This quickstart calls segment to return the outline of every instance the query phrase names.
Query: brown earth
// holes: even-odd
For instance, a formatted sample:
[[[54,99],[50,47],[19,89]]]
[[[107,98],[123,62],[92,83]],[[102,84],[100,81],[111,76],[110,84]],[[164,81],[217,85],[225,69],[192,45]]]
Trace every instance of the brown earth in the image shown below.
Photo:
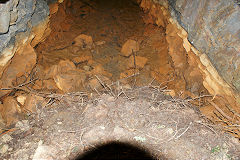
[[[14,132],[10,132],[1,136],[1,146],[2,158],[11,160],[16,159],[30,159],[37,160],[42,159],[51,160],[56,159],[60,160],[67,159],[75,159],[79,156],[84,158],[83,154],[92,149],[97,148],[102,145],[112,143],[123,143],[134,146],[138,148],[143,148],[146,153],[153,159],[210,159],[214,160],[219,159],[239,159],[240,144],[237,139],[228,134],[224,133],[218,126],[213,124],[203,117],[198,110],[198,108],[193,106],[186,100],[174,98],[165,94],[153,85],[149,85],[138,89],[128,89],[114,90],[113,93],[123,93],[116,97],[103,93],[104,90],[99,91],[102,95],[97,98],[87,99],[86,95],[78,92],[74,94],[54,95],[59,98],[61,104],[54,103],[52,107],[45,107],[41,105],[37,105],[37,114],[30,115],[27,120],[19,121],[15,126]],[[113,146],[107,150],[97,149],[98,154],[88,155],[86,159],[90,159],[89,156],[95,159],[126,159],[140,157],[133,150],[126,150],[130,147],[119,148]]]

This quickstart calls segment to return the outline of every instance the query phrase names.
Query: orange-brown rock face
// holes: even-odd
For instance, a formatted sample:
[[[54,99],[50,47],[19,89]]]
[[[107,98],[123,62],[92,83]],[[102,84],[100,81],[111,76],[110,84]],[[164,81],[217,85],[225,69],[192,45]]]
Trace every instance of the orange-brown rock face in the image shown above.
[[[6,125],[8,126],[16,122],[17,122],[19,114],[20,112],[21,114],[21,109],[17,102],[13,97],[9,96],[10,97],[5,98],[3,102],[3,104],[0,109],[1,113],[2,116],[5,121]]]
[[[151,14],[149,15],[150,20],[147,19],[147,16],[144,17],[147,23],[151,23],[154,21],[156,25],[158,19],[163,18],[162,14],[163,14],[166,17],[167,23],[164,23],[166,27],[166,39],[168,43],[169,51],[175,70],[175,74],[182,75],[182,78],[178,79],[181,81],[183,78],[186,83],[185,89],[191,91],[190,96],[193,92],[195,95],[199,94],[208,94],[206,90],[214,96],[209,105],[205,107],[201,110],[207,115],[212,115],[208,117],[215,121],[222,120],[219,114],[223,113],[225,114],[224,118],[228,120],[232,120],[229,115],[233,116],[233,113],[239,113],[239,97],[227,83],[223,79],[215,68],[206,54],[198,52],[188,41],[188,35],[186,31],[172,18],[167,14],[166,5],[164,4],[160,7],[155,7],[161,5],[156,3],[152,1],[142,1],[140,6],[144,8],[145,13]],[[159,9],[163,11],[160,15],[154,13],[160,13]],[[163,23],[160,23],[159,26],[163,26]],[[239,120],[233,120],[236,122]]]
[[[139,50],[139,46],[138,42],[137,42],[133,40],[130,39],[126,41],[122,47],[121,52],[123,55],[124,56],[129,56],[134,52],[140,51]]]
[[[1,80],[2,84],[1,88],[11,88],[21,84],[22,83],[24,83],[24,80],[19,82],[16,80],[21,77],[25,77],[25,80],[29,79],[27,78],[30,74],[32,70],[32,69],[36,63],[36,54],[34,50],[31,45],[26,45],[28,46],[23,47],[18,51],[17,52],[9,65],[5,70],[3,73]],[[8,92],[10,91],[1,91],[0,94],[0,96],[2,96]]]

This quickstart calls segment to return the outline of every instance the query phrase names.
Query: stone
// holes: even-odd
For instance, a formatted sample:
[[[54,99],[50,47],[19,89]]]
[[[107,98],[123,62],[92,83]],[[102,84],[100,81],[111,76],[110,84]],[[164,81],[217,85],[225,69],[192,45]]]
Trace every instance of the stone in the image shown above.
[[[12,140],[13,139],[9,134],[5,134],[1,136],[1,141],[4,143],[6,143]]]
[[[56,87],[62,91],[66,93],[76,91],[81,91],[85,88],[83,87],[86,77],[86,73],[79,69],[77,69],[73,62],[69,60],[61,60],[58,64],[53,66],[49,69],[46,72],[46,79],[48,78],[52,78],[57,86],[53,85],[51,81],[47,82],[48,81],[43,81],[44,84],[42,84],[43,86],[49,89],[56,89]],[[47,83],[51,84],[51,88],[47,86]]]
[[[72,59],[74,60],[72,60],[75,64],[84,63],[82,62],[87,62],[92,59],[92,56],[88,55],[81,55],[83,56],[79,56]]]
[[[8,32],[9,27],[10,23],[10,12],[8,11],[4,11],[6,12],[0,12],[0,34],[2,34]]]
[[[98,46],[103,45],[107,42],[103,41],[98,41],[94,43]]]
[[[2,155],[6,153],[8,150],[9,146],[6,144],[5,144],[1,146],[0,145],[1,149],[0,147],[0,152]]]
[[[58,90],[58,88],[55,83],[55,81],[51,78],[52,79],[40,80],[36,81],[33,87],[33,89],[38,90],[49,90],[54,91]]]
[[[6,128],[7,127],[5,123],[3,118],[2,117],[2,116],[3,106],[4,108],[3,104],[0,103],[0,128]]]
[[[33,87],[31,87],[35,90],[41,90],[43,87],[43,81],[41,80],[36,80]]]
[[[33,158],[33,160],[44,160],[42,159],[47,160],[53,160],[57,158],[53,158],[56,156],[56,150],[52,147],[45,145],[38,145],[38,147],[35,152]]]
[[[171,96],[171,97],[175,97],[176,95],[175,91],[173,90],[169,90],[166,92],[164,92],[165,94]]]
[[[137,42],[134,40],[129,39],[129,40],[126,41],[122,47],[121,52],[123,56],[129,56],[133,53],[131,52],[135,52],[139,51],[139,46],[138,42]]]
[[[3,108],[1,113],[2,117],[4,120],[7,126],[8,126],[16,122],[17,122],[19,113],[21,112],[21,109],[17,102],[13,97],[9,96],[10,97],[6,97],[3,101]]]
[[[24,105],[24,104],[26,100],[26,96],[21,95],[17,97],[17,101],[22,105]]]
[[[49,26],[49,18],[45,18],[47,19],[40,21],[42,22],[37,23],[37,25],[32,28],[32,31],[31,31],[34,36],[33,40],[31,42],[31,46],[35,47],[38,43],[39,45],[39,42],[44,41],[47,37],[48,36],[50,35],[51,30]]]
[[[102,65],[98,64],[94,66],[93,65],[93,70],[91,70],[91,74],[94,75],[99,75],[97,74],[102,75],[108,77],[112,77],[112,74],[106,71],[105,70]]]
[[[45,78],[47,79],[55,77],[57,74],[64,73],[68,73],[69,71],[76,70],[76,66],[75,65],[72,61],[68,60],[62,60],[57,64],[59,65],[54,65],[50,67],[50,68],[45,71],[46,76]]]
[[[74,41],[74,43],[75,41],[74,46],[80,46],[82,48],[92,48],[93,44],[93,42],[92,37],[87,35],[81,34],[75,38]]]
[[[24,105],[24,109],[25,109],[30,112],[32,113],[36,112],[36,107],[39,102],[39,101],[43,101],[45,100],[41,97],[37,96],[33,94],[29,94],[26,98],[25,104]]]
[[[58,73],[67,73],[72,70],[76,70],[76,67],[74,63],[69,60],[61,60],[58,64],[57,69]]]
[[[130,69],[125,71],[121,73],[120,74],[120,79],[123,79],[131,76],[140,72],[139,71],[138,69]]]
[[[25,131],[26,131],[30,129],[29,122],[28,120],[21,120],[23,121],[19,121],[15,124],[15,128],[17,128],[24,132]]]
[[[2,51],[2,55],[0,57],[0,78],[2,75],[3,71],[6,67],[6,66],[9,61],[14,55],[14,46],[13,45],[9,46],[8,48],[6,48]]]
[[[91,67],[87,65],[83,66],[83,69],[88,72],[89,71],[91,70]]]
[[[98,89],[103,87],[102,86],[99,81],[95,78],[90,80],[89,81],[88,83],[90,87],[92,90]]]
[[[140,69],[144,68],[144,67],[148,60],[147,58],[139,56],[135,56],[135,60],[136,68]],[[134,57],[132,56],[130,56],[127,61],[127,68],[130,69],[134,68],[135,67],[134,64]]]
[[[183,44],[183,39],[182,41],[181,37],[177,36],[178,31],[179,31],[176,25],[170,24],[168,24],[166,30],[166,39],[168,43],[169,47],[169,54],[171,57],[173,61],[175,68],[179,68],[177,69],[184,70],[186,68],[187,62],[186,51],[182,44]]]
[[[29,74],[36,63],[36,59],[37,57],[35,52],[32,46],[31,45],[27,45],[27,46],[21,48],[14,56],[11,60],[11,62],[8,66],[4,71],[2,75],[1,82],[2,80],[2,87],[6,88],[11,87],[12,87],[17,77],[26,76]],[[1,97],[10,91],[1,91],[0,94]]]
[[[16,11],[11,11],[10,14],[10,25],[16,24],[14,23],[17,21],[18,17],[18,12]]]
[[[58,70],[58,66],[56,65],[52,65],[51,67],[45,70],[45,77],[43,78],[48,79],[50,79],[54,77],[56,74],[57,76]],[[37,83],[37,85],[42,86],[42,84],[41,83]],[[38,82],[37,80],[36,82]]]
[[[77,70],[73,70],[66,73],[56,75],[54,78],[54,80],[56,84],[59,89],[66,93],[70,92],[83,91],[84,89],[84,82],[86,78],[86,74],[83,72]]]

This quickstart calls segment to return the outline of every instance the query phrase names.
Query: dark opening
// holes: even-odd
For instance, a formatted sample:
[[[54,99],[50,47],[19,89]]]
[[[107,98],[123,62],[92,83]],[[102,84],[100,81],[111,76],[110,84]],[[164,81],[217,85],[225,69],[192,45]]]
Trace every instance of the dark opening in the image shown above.
[[[96,146],[96,147],[85,152],[84,154],[80,155],[73,160],[94,160],[113,159],[119,159],[123,160],[132,159],[141,159],[152,160],[156,159],[147,151],[143,149],[133,145],[125,143],[119,142],[112,142],[105,144]],[[161,159],[167,159],[163,157],[162,157]]]

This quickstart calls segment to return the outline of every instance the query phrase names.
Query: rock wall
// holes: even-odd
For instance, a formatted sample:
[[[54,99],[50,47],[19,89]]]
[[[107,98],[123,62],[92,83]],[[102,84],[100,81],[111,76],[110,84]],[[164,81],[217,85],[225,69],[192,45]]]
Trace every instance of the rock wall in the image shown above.
[[[231,0],[168,0],[172,16],[176,19],[181,26],[188,32],[188,39],[191,44],[199,51],[206,54],[209,58],[211,62],[221,76],[236,92],[240,93],[240,26],[240,7],[235,1]]]
[[[15,52],[17,48],[16,44],[23,39],[28,39],[30,36],[32,29],[38,25],[42,22],[48,17],[49,13],[49,11],[47,3],[43,0],[10,0],[4,3],[0,1],[0,70],[2,73],[1,68],[5,66],[9,60],[13,57]],[[21,38],[17,35],[22,34]]]
[[[168,1],[160,0],[141,0],[140,5],[148,17],[147,20],[148,23],[153,23],[158,26],[166,28],[166,39],[169,45],[168,52],[172,59],[175,70],[178,69],[184,75],[184,79],[192,84],[193,77],[197,78],[197,84],[201,83],[213,97],[211,100],[207,100],[206,106],[200,107],[201,112],[211,120],[217,124],[221,123],[223,121],[225,122],[229,120],[231,121],[234,115],[239,115],[240,111],[240,96],[239,92],[235,86],[233,86],[233,83],[225,83],[229,82],[222,76],[218,73],[222,73],[214,64],[214,62],[218,62],[216,59],[212,60],[208,52],[204,52],[195,45],[190,42],[189,38],[191,33],[186,32],[186,29],[184,29],[182,24],[180,12],[177,12],[174,8],[169,5]],[[237,128],[229,132],[239,135]],[[234,76],[236,70],[230,70],[229,73],[230,75]],[[228,55],[226,51],[225,56],[226,58],[234,55],[232,54]],[[225,66],[232,64],[225,60]],[[199,35],[204,34],[205,33],[199,33]],[[237,125],[240,121],[236,121]],[[238,75],[236,79],[240,78]],[[227,124],[231,125],[230,123],[227,122]],[[209,39],[206,39],[207,43]],[[221,114],[225,114],[222,117]],[[225,115],[228,118],[224,118]],[[209,46],[205,46],[206,48]],[[195,88],[194,86],[191,88]],[[224,40],[228,41],[227,39]]]

